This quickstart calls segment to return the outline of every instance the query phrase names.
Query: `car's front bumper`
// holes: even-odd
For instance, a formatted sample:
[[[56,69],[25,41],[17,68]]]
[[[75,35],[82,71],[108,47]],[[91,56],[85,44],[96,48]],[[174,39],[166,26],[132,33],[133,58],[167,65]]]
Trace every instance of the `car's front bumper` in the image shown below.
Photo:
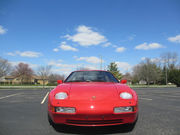
[[[120,114],[100,114],[96,115],[78,114],[62,114],[54,112],[49,112],[49,114],[53,122],[57,124],[75,125],[76,126],[103,126],[118,125],[122,124],[131,123],[135,122],[135,121],[137,117],[137,112],[124,113]]]
[[[91,101],[87,100],[88,101],[75,100],[77,101],[69,100],[63,101],[55,100],[50,100],[50,98],[49,97],[48,104],[48,112],[50,117],[54,123],[58,124],[62,124],[80,126],[104,126],[117,125],[129,123],[133,123],[136,121],[138,113],[138,100],[133,99],[129,100],[118,100],[114,99],[114,100]],[[55,108],[57,107],[73,107],[76,109],[75,113],[64,113],[56,112]],[[129,107],[127,106],[131,106],[133,107],[133,111],[131,112],[115,113],[114,110],[115,107]]]

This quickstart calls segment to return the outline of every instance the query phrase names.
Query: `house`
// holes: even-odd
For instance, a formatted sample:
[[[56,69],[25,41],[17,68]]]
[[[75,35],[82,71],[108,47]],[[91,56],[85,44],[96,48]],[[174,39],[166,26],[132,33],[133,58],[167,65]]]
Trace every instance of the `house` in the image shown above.
[[[141,81],[140,79],[139,84],[144,85],[148,84],[147,83],[146,81],[142,80]]]
[[[1,84],[17,84],[19,81],[19,79],[12,76],[3,76],[2,78],[1,76],[0,83]]]
[[[34,84],[38,84],[43,85],[43,79],[39,76],[34,76],[32,77],[33,83]],[[46,78],[44,79],[44,83],[46,86],[49,82],[48,83],[48,78]]]
[[[10,76],[4,76],[0,78],[0,84],[22,84],[21,79],[20,77]],[[23,83],[28,84],[38,84],[43,85],[43,79],[39,76],[33,75],[35,76],[33,76],[29,79],[28,80],[23,82]],[[48,83],[48,79],[44,79],[44,84],[47,85]]]

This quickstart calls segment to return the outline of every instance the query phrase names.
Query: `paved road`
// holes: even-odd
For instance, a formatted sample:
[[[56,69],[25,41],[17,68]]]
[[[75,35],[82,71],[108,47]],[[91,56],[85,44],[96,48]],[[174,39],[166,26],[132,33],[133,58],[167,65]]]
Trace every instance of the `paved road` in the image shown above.
[[[135,88],[139,96],[139,108],[140,108],[138,121],[134,129],[130,132],[126,132],[125,127],[124,126],[102,127],[92,127],[90,128],[80,127],[64,126],[62,129],[61,127],[55,130],[52,126],[49,125],[47,117],[47,100],[43,100],[49,90],[0,90],[0,135],[46,135],[79,134],[98,134],[131,135],[180,135],[180,88]]]

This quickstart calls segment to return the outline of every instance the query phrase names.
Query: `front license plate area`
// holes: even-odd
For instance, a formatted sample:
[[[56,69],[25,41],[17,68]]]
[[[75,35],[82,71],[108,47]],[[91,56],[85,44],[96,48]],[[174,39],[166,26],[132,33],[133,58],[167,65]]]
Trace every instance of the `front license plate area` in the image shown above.
[[[86,116],[84,117],[86,121],[87,120],[104,120],[105,117],[103,115],[101,116]]]

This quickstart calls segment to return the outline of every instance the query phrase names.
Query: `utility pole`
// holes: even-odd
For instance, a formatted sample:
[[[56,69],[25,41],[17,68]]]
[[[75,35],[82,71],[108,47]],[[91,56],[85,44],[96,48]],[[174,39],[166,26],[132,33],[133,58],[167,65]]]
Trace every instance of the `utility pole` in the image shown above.
[[[166,78],[166,86],[167,84],[167,63],[165,67],[166,69],[166,76],[165,74]]]
[[[100,70],[102,70],[102,56],[100,54],[100,60],[101,58],[100,63]]]

